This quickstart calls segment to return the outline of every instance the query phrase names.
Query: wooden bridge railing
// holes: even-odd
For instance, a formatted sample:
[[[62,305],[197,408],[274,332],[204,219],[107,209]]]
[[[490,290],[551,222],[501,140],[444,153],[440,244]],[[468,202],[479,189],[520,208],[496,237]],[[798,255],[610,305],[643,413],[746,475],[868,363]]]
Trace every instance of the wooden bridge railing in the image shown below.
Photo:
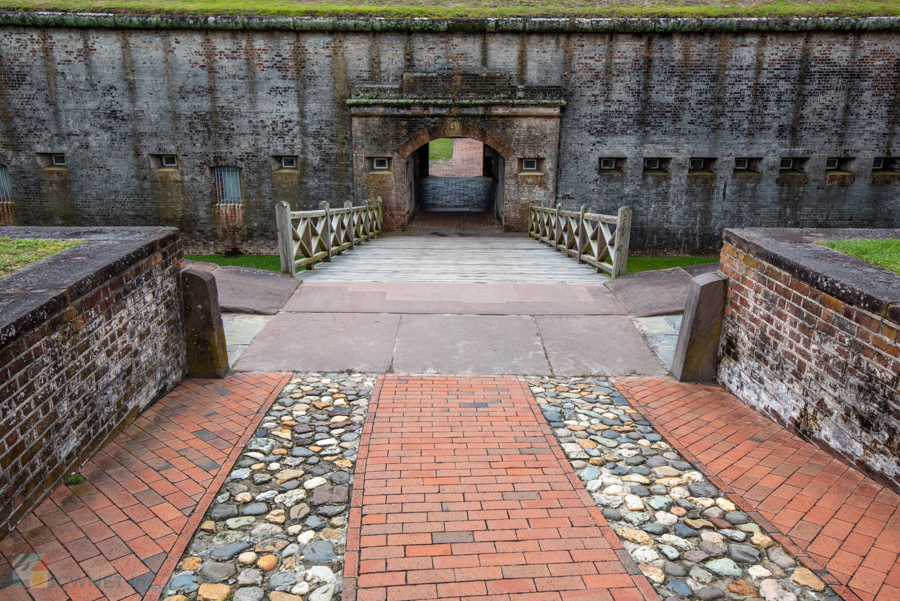
[[[382,231],[383,221],[382,204],[380,200],[354,207],[348,200],[342,208],[334,209],[324,202],[320,203],[320,209],[308,211],[291,211],[288,203],[282,202],[276,205],[276,223],[282,272],[294,276],[298,266],[313,270],[313,263],[320,261],[330,261],[333,256],[379,235]]]
[[[610,274],[613,278],[626,273],[632,212],[629,207],[620,207],[617,216],[588,213],[588,205],[582,205],[580,212],[562,210],[559,206],[553,209],[533,205],[529,205],[529,235],[552,246],[559,251],[576,258],[579,263],[587,263]],[[606,257],[610,259],[611,264],[605,262]]]

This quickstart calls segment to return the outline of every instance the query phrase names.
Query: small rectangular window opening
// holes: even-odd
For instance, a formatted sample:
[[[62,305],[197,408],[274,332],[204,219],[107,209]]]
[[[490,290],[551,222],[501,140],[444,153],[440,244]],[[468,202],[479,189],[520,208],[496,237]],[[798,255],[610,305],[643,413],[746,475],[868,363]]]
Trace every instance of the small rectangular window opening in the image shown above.
[[[611,158],[604,158],[606,159],[601,159],[600,168],[604,170],[614,170],[616,167],[616,160]]]
[[[10,203],[12,199],[11,194],[11,185],[7,167],[4,165],[0,165],[0,203]]]
[[[281,158],[281,164],[282,168],[289,169],[296,169],[297,165],[297,157],[291,157],[285,156]]]
[[[522,171],[537,171],[537,159],[523,159],[522,166]]]
[[[235,167],[215,167],[215,175],[217,191],[217,199],[219,204],[242,204],[242,197],[240,181],[240,170]]]
[[[66,158],[64,154],[54,154],[51,156],[52,166],[66,166]]]
[[[375,158],[373,164],[373,168],[376,170],[387,170],[389,166],[389,162],[387,158]]]
[[[176,155],[162,155],[161,160],[162,166],[168,168],[173,167],[177,167],[178,165],[177,159]]]
[[[659,159],[644,159],[644,166],[645,170],[659,170],[660,166],[660,162]]]
[[[745,170],[749,169],[749,159],[744,158],[735,159],[735,163],[734,170]]]
[[[839,166],[839,160],[836,158],[829,158],[826,160],[825,169],[828,170],[837,170]]]
[[[780,169],[783,170],[789,170],[793,169],[794,165],[794,160],[792,159],[781,159],[780,162]]]
[[[885,164],[886,160],[883,158],[876,158],[873,160],[873,164],[872,169],[875,170],[881,170],[885,168]]]

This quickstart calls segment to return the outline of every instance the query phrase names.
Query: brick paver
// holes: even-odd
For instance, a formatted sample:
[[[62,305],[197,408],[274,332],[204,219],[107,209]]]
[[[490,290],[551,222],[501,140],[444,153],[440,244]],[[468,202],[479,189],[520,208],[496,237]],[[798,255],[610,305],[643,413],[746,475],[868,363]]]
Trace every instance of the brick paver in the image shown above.
[[[766,418],[718,386],[683,384],[664,378],[622,378],[614,381],[621,391],[656,426],[660,433],[760,524],[806,567],[814,570],[846,600],[900,601],[900,496]]]
[[[475,229],[498,229],[501,225],[490,212],[483,212],[419,211],[410,225],[411,227],[432,228]]]
[[[0,543],[0,598],[7,600],[93,601],[99,599],[136,601],[156,599],[228,472],[270,404],[290,376],[286,374],[244,373],[217,380],[188,380],[145,411],[78,471],[86,478],[82,485],[60,486]],[[12,569],[16,568],[22,582],[13,583]]]
[[[658,599],[592,501],[561,452],[523,379],[514,377],[386,376],[378,383],[362,435],[354,485],[345,568],[344,601],[400,601],[418,599],[492,599],[509,601]]]

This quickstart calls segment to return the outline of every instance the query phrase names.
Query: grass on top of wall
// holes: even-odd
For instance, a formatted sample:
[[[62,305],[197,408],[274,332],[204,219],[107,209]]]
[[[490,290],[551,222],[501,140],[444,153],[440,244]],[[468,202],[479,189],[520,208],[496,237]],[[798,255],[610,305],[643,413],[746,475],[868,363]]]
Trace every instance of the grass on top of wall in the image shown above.
[[[885,239],[847,239],[835,241],[826,241],[821,243],[835,250],[900,274],[900,239],[893,238]]]
[[[136,13],[149,14],[193,14],[297,16],[352,16],[406,18],[419,17],[443,18],[516,17],[603,17],[608,18],[641,17],[649,18],[664,17],[707,18],[714,17],[831,17],[900,16],[900,0],[610,0],[441,0],[347,0],[337,3],[294,2],[290,0],[257,0],[251,4],[241,0],[168,0],[164,2],[141,0],[0,0],[0,10]]]
[[[2,237],[0,241],[0,280],[14,273],[48,258],[65,250],[81,244],[83,240],[59,240],[10,238]]]

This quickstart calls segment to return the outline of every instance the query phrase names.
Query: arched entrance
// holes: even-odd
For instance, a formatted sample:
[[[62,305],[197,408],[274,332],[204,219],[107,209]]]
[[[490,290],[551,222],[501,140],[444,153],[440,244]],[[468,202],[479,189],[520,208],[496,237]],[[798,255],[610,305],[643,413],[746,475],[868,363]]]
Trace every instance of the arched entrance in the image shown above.
[[[482,142],[471,138],[440,138],[431,141],[412,152],[406,159],[406,207],[408,223],[417,228],[484,229],[503,229],[503,205],[505,182],[505,159],[501,154]]]
[[[515,85],[510,76],[485,74],[423,74],[405,73],[399,86],[356,86],[348,105],[351,111],[356,202],[381,199],[384,205],[386,230],[397,230],[410,223],[417,209],[415,194],[417,180],[422,177],[423,149],[429,142],[442,138],[467,138],[479,141],[491,150],[491,171],[497,190],[502,196],[498,211],[504,231],[527,231],[527,206],[532,203],[554,206],[555,200],[560,109],[564,104],[559,90]]]

